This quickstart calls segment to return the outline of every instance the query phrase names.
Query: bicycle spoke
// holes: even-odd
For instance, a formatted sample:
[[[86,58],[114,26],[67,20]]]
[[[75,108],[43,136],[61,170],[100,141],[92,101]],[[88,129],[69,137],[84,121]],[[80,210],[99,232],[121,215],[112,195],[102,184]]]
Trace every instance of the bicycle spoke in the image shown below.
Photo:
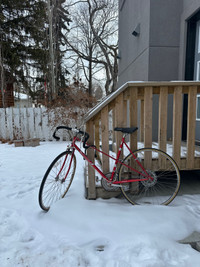
[[[52,163],[48,169],[42,181],[39,193],[39,203],[42,209],[46,211],[48,211],[51,205],[57,201],[65,196],[72,182],[74,176],[76,165],[76,160],[74,154],[72,158],[72,152],[70,151],[64,151],[66,152],[61,153]]]
[[[129,154],[123,161],[132,168],[121,165],[119,171],[119,181],[130,179],[141,179],[137,182],[128,182],[129,186],[128,190],[121,189],[122,193],[127,199],[127,200],[133,204],[169,204],[173,200],[177,193],[180,185],[180,174],[177,166],[173,159],[168,155],[164,152],[157,149],[144,149],[146,148],[135,151],[133,154],[135,155]],[[144,179],[146,174],[148,174],[150,178],[148,179]],[[145,161],[145,156],[147,156],[147,160],[150,158],[152,161]],[[164,161],[164,164],[160,166],[159,163]],[[145,164],[147,164],[148,168],[145,168]],[[162,166],[167,166],[165,168]],[[136,173],[139,172],[140,174]]]

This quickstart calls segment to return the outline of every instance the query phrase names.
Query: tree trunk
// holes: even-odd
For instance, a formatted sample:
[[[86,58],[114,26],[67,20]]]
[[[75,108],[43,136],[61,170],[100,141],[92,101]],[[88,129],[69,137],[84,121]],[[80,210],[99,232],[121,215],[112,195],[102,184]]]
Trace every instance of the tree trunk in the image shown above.
[[[4,90],[4,69],[3,64],[2,51],[2,47],[0,43],[0,80],[1,92],[0,103],[0,107],[3,107],[4,109],[5,105]]]
[[[50,81],[51,87],[51,100],[53,100],[55,96],[56,92],[55,85],[55,81],[54,64],[54,54],[53,37],[53,21],[52,23],[53,8],[50,4],[50,0],[48,0],[48,9],[49,27],[49,48],[50,60],[51,78],[51,83]]]
[[[90,46],[89,51],[89,56],[91,60],[89,62],[89,81],[88,92],[91,97],[92,95],[92,49]]]

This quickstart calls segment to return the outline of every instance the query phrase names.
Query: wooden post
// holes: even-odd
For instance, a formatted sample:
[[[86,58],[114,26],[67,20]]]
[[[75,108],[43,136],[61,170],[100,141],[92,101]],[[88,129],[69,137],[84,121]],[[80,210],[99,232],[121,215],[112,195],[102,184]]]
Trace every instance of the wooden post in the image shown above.
[[[100,116],[96,116],[94,120],[95,126],[95,145],[99,150],[100,144],[99,146],[100,141],[99,130],[99,124]]]
[[[124,98],[123,105],[123,112],[124,122],[123,126],[126,127],[128,127],[127,121],[128,111],[127,112],[128,103],[127,99],[125,100]]]
[[[129,89],[129,96],[130,94],[129,101],[129,115],[130,127],[137,127],[137,106],[138,89],[137,87],[133,87]],[[130,147],[131,151],[133,151],[137,150],[137,132],[135,132],[130,135]],[[133,193],[137,193],[139,189],[139,182],[134,182],[136,183],[132,183],[131,186],[130,191]],[[135,164],[135,160],[131,160],[131,162],[130,163],[132,168],[137,169],[137,167]]]
[[[168,97],[168,87],[162,87],[160,88],[159,105],[159,124],[158,135],[159,149],[160,149],[166,152],[167,134],[167,115]]]
[[[102,151],[103,151],[108,154],[109,154],[109,136],[108,119],[108,105],[101,110],[101,121],[102,139]],[[102,154],[102,164],[103,172],[105,173],[109,172],[109,159],[106,155]]]
[[[138,89],[137,87],[133,87],[128,90],[130,90],[129,107],[129,115],[130,127],[137,127],[137,99]],[[136,132],[130,135],[130,147],[132,151],[136,150],[137,148],[137,132]]]
[[[0,129],[0,138],[5,139],[7,138],[6,131],[7,133],[6,116],[6,109],[2,108],[0,108],[0,126],[1,124]]]
[[[124,111],[123,102],[124,104],[123,97],[123,93],[122,93],[116,98],[115,103],[115,127],[123,127],[125,123],[124,122],[125,118],[124,117]],[[116,138],[116,152],[118,151],[121,141],[122,137],[122,133],[120,132],[115,132]],[[122,154],[121,152],[121,158],[123,155]]]
[[[152,114],[153,92],[153,88],[151,87],[146,87],[144,93],[144,147],[152,147]]]
[[[95,171],[88,163],[88,199],[96,199],[96,192],[95,175]],[[94,121],[90,120],[86,123],[86,130],[89,134],[90,136],[89,143],[92,144],[94,143],[94,127],[93,122]],[[87,151],[87,155],[89,159],[93,162],[94,160],[94,150],[89,148]]]
[[[168,87],[162,87],[160,88],[159,103],[159,122],[158,133],[158,137],[159,149],[166,152],[167,138],[167,115],[168,97]],[[164,169],[165,167],[166,169],[166,159],[162,157],[160,157],[159,160],[159,167]]]
[[[144,94],[144,147],[148,147],[146,148],[152,147],[152,113],[153,95],[153,88],[151,87],[145,87]],[[152,160],[152,156],[151,152],[146,152],[144,156],[144,165],[146,169],[150,169],[151,168]]]
[[[140,104],[140,130],[139,128],[140,132],[140,141],[143,142],[144,142],[144,99],[141,99]]]
[[[100,114],[98,115],[94,118],[95,134],[95,145],[97,149],[100,149],[100,124],[99,126],[100,122],[100,118],[101,120]],[[98,161],[100,165],[102,165],[102,161],[100,155],[100,154],[97,150],[96,153],[96,158]]]
[[[7,124],[7,134],[8,138],[7,139],[13,140],[14,135],[13,132],[13,108],[6,108]]]
[[[115,105],[112,109],[112,139],[113,143],[117,142],[116,141],[116,138],[114,130],[115,126],[116,118],[115,120],[116,116],[115,111]],[[114,143],[113,145],[113,151],[115,151],[114,146]]]
[[[180,160],[181,142],[182,124],[182,87],[175,87],[174,90],[173,109],[173,157],[179,167],[180,167]]]
[[[197,87],[195,86],[189,88],[188,99],[188,114],[187,133],[187,162],[186,166],[189,170],[190,169],[194,168],[194,159],[195,143],[195,139],[196,113],[196,105],[197,91]]]

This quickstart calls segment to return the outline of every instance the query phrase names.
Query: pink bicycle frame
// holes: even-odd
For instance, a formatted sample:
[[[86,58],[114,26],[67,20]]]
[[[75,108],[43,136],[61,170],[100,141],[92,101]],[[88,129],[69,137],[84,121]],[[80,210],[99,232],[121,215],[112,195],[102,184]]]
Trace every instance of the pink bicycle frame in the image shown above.
[[[85,160],[87,160],[90,165],[105,179],[113,184],[120,184],[130,182],[146,181],[150,179],[152,180],[153,178],[147,173],[145,169],[142,165],[137,159],[136,157],[130,149],[128,145],[127,145],[125,141],[125,137],[123,136],[117,155],[117,157],[115,158],[102,151],[98,149],[94,146],[92,146],[88,149],[92,149],[91,148],[101,153],[114,160],[115,160],[115,162],[110,179],[108,179],[102,171],[96,166],[94,162],[92,162],[80,148],[76,145],[76,141],[81,141],[76,137],[74,137],[71,148],[73,149],[73,153],[72,151],[73,154],[75,149],[76,150],[82,155]],[[131,170],[141,175],[143,178],[131,179],[119,181],[114,181],[114,177],[117,165],[117,163],[120,163]],[[125,145],[128,150],[132,155],[135,160],[140,167],[142,172],[139,171],[126,164],[122,161],[120,159],[121,152],[124,145]],[[71,163],[70,161],[70,165],[71,167]]]

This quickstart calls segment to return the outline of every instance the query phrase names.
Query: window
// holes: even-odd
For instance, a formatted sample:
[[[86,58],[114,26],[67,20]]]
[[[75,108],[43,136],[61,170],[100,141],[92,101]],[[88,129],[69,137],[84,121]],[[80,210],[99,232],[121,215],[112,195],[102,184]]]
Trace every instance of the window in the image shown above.
[[[198,95],[197,98],[197,109],[196,116],[196,120],[199,120],[200,122],[200,95]]]

